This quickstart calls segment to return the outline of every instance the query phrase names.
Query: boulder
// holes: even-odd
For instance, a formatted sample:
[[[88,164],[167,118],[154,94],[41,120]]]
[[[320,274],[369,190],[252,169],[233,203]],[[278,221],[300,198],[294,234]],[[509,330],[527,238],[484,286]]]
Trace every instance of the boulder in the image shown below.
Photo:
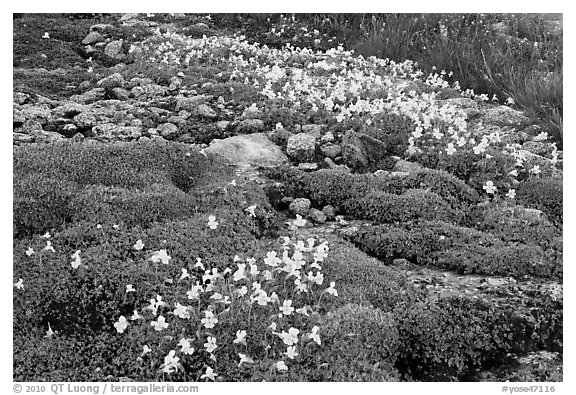
[[[81,44],[84,45],[89,45],[105,41],[105,39],[103,35],[98,32],[94,30],[95,31],[91,31],[82,41]]]
[[[341,155],[342,151],[342,147],[340,145],[336,144],[326,144],[328,145],[324,145],[320,148],[322,153],[324,154],[324,156],[328,157],[333,159]]]
[[[216,118],[217,114],[214,109],[213,109],[209,106],[206,104],[201,104],[195,110],[196,114],[200,116],[200,117],[209,118]]]
[[[218,155],[224,158],[230,163],[242,168],[262,166],[268,167],[281,165],[288,163],[288,159],[279,147],[269,140],[265,133],[255,133],[254,134],[240,135],[231,137],[217,141],[205,149],[205,152]]]
[[[201,104],[205,104],[208,98],[208,97],[204,95],[199,95],[190,97],[186,97],[179,95],[181,96],[176,96],[176,104],[175,111],[185,110],[191,112],[192,112]]]
[[[308,217],[315,223],[317,223],[321,224],[326,222],[327,218],[326,214],[324,212],[314,208],[311,208],[308,213]]]
[[[70,97],[70,100],[78,103],[85,104],[89,104],[101,100],[105,99],[105,94],[106,92],[104,88],[94,88],[80,95],[74,95]]]
[[[316,142],[316,138],[310,134],[304,133],[298,133],[288,138],[287,142],[286,153],[292,158],[300,162],[309,162],[313,161],[315,156]]]
[[[60,117],[71,118],[79,114],[88,110],[89,108],[88,106],[74,102],[65,102],[51,111],[55,117]]]
[[[119,100],[125,101],[129,99],[130,95],[130,91],[120,87],[117,87],[112,89],[112,91],[115,97]]]
[[[168,122],[161,125],[157,128],[158,131],[161,136],[166,139],[172,139],[178,136],[179,129],[177,126],[172,123]]]
[[[125,81],[122,75],[118,73],[115,73],[107,77],[100,79],[96,84],[102,88],[111,89],[119,87],[123,87]]]
[[[123,44],[123,40],[122,39],[109,42],[105,47],[104,51],[105,55],[115,60],[123,60],[127,57],[126,56],[123,52],[122,48]]]
[[[380,164],[388,155],[387,145],[382,141],[362,133],[359,133],[349,129],[343,136],[341,145],[343,161],[345,165],[354,170],[363,171],[369,171],[379,167]]]
[[[335,208],[331,205],[327,205],[322,208],[322,211],[325,215],[327,220],[331,221],[335,219],[336,213],[336,212]]]
[[[287,144],[288,139],[292,136],[293,136],[293,133],[283,128],[278,128],[268,133],[268,137],[269,137],[271,141],[284,148]]]
[[[97,125],[92,128],[92,132],[95,137],[102,140],[109,141],[123,141],[139,139],[142,135],[143,128],[135,126],[121,126],[116,124],[110,123],[106,123]]]
[[[316,163],[299,163],[297,167],[299,170],[308,171],[314,171],[318,169],[318,164]]]
[[[97,124],[97,120],[95,115],[91,112],[83,112],[73,117],[73,121],[76,126],[83,129],[90,128],[91,128]]]
[[[532,121],[522,112],[511,108],[507,106],[502,105],[500,106],[492,107],[486,110],[482,116],[483,123],[487,125],[502,126],[508,126],[518,128],[520,129],[526,127]]]
[[[412,162],[409,162],[405,160],[399,159],[394,166],[392,170],[394,172],[408,173],[415,172],[422,169],[423,168],[420,164]]]
[[[288,209],[291,213],[300,215],[304,217],[305,216],[309,213],[311,206],[311,202],[309,199],[305,198],[295,198],[290,204]]]

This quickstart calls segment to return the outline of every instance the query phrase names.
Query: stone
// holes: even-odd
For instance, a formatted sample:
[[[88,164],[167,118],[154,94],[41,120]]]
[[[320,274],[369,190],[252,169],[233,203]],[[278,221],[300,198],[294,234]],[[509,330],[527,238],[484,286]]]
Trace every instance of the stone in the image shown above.
[[[90,31],[96,31],[100,32],[109,29],[113,29],[114,27],[113,25],[109,24],[99,23],[101,24],[95,24],[91,26]]]
[[[115,97],[119,100],[125,101],[129,99],[130,95],[130,91],[120,87],[117,87],[112,89],[112,91]]]
[[[126,57],[122,50],[123,40],[122,39],[109,42],[105,47],[104,52],[107,56],[115,60],[124,60]]]
[[[78,129],[76,125],[72,124],[67,124],[63,126],[62,129],[66,134],[68,136],[73,135],[77,130]]]
[[[80,95],[74,95],[70,97],[70,100],[78,103],[85,104],[89,104],[101,100],[105,98],[105,88],[94,88]]]
[[[286,156],[279,147],[269,140],[265,133],[254,133],[253,134],[239,135],[220,140],[212,144],[204,150],[208,154],[215,154],[222,157],[230,163],[241,168],[245,168],[262,166],[269,167],[287,164],[288,160]]]
[[[330,143],[335,141],[335,137],[333,133],[332,132],[328,132],[322,136],[320,140],[323,143]]]
[[[341,145],[335,144],[329,144],[321,146],[321,151],[325,156],[333,159],[341,155],[342,151],[342,149]]]
[[[19,105],[22,105],[32,100],[29,94],[22,92],[14,92],[13,95],[13,102]]]
[[[46,108],[46,106],[39,106],[31,104],[25,104],[20,107],[21,116],[26,120],[36,120],[42,124],[46,124],[52,118],[50,109]]]
[[[204,95],[199,95],[190,97],[186,97],[179,95],[181,96],[176,96],[176,104],[175,111],[185,110],[191,112],[193,112],[198,105],[206,103],[208,97]]]
[[[310,134],[304,133],[298,133],[288,138],[287,142],[286,153],[292,158],[301,162],[309,162],[313,161],[315,156],[316,142],[316,138]]]
[[[299,170],[308,171],[314,171],[318,169],[318,164],[316,163],[299,163],[297,167]]]
[[[322,208],[322,211],[325,215],[326,216],[326,220],[330,221],[334,220],[336,216],[336,212],[335,208],[331,205],[327,205]]]
[[[388,177],[390,173],[387,171],[380,169],[379,169],[375,171],[374,174],[376,177],[385,178],[387,178]]]
[[[92,31],[82,40],[81,44],[84,45],[89,45],[105,41],[105,39],[103,35],[96,31]]]
[[[254,133],[263,131],[265,126],[263,121],[259,119],[243,119],[236,127],[236,132],[244,134]]]
[[[123,141],[139,139],[142,135],[143,127],[127,126],[121,126],[116,124],[110,123],[105,123],[97,125],[92,128],[92,132],[95,137],[102,140],[109,141],[118,140]]]
[[[32,143],[36,140],[35,139],[34,135],[27,134],[23,133],[14,132],[13,135],[13,143]]]
[[[57,132],[47,131],[41,130],[43,131],[38,131],[33,133],[35,140],[34,142],[39,143],[55,143],[64,141],[66,138]]]
[[[530,152],[534,154],[542,156],[546,156],[552,154],[553,148],[551,144],[538,141],[527,141],[522,145],[522,149]]]
[[[157,128],[158,131],[161,136],[166,139],[172,139],[178,136],[179,129],[177,126],[172,123],[168,122],[161,125]]]
[[[388,174],[388,177],[393,178],[402,178],[406,177],[410,174],[409,172],[399,171],[393,171]]]
[[[222,120],[223,121],[218,121],[216,124],[217,128],[222,131],[225,131],[228,127],[230,123],[230,121]]]
[[[311,206],[311,202],[309,199],[305,198],[295,198],[290,204],[288,209],[291,213],[296,214],[303,216],[303,217],[307,215],[310,210]]]
[[[481,114],[478,103],[474,100],[470,98],[462,97],[458,97],[456,98],[452,98],[443,100],[444,105],[454,106],[457,110],[461,110],[465,112],[467,116],[467,120]]]
[[[423,168],[420,164],[400,159],[400,160],[397,161],[392,170],[394,172],[404,172],[409,173],[418,171],[422,169]]]
[[[91,128],[97,124],[97,120],[95,114],[91,112],[83,112],[73,117],[73,121],[76,126],[82,129],[87,129]]]
[[[74,102],[64,102],[59,106],[52,110],[53,115],[57,117],[63,117],[70,118],[88,110],[88,106]]]
[[[487,109],[484,113],[482,117],[484,124],[498,126],[510,126],[520,128],[526,127],[531,121],[523,112],[511,108],[507,106],[502,105]]]
[[[528,208],[524,208],[523,211],[524,211],[524,215],[526,218],[534,223],[540,223],[546,220],[547,219],[546,215],[543,211],[536,209]]]
[[[196,114],[202,117],[207,118],[215,118],[217,117],[217,113],[211,107],[206,104],[200,104],[196,109]]]
[[[345,172],[350,173],[350,169],[347,166],[343,165],[339,165],[334,162],[331,158],[327,157],[325,157],[324,160],[324,162],[328,168]]]
[[[102,88],[111,89],[118,87],[123,87],[124,82],[125,82],[123,77],[120,73],[115,73],[107,77],[103,78],[98,81],[97,81],[96,85],[102,87]]]
[[[323,129],[327,126],[326,125],[308,124],[302,126],[302,132],[305,133],[309,134],[313,136],[317,139],[321,139]]]
[[[326,222],[327,218],[326,214],[324,212],[314,208],[311,208],[308,213],[308,217],[315,223],[317,223],[321,224]]]
[[[370,170],[375,167],[379,167],[379,165],[388,155],[387,145],[381,141],[365,134],[356,132],[352,130],[347,130],[342,139],[342,157],[345,165],[354,170],[361,171]]]

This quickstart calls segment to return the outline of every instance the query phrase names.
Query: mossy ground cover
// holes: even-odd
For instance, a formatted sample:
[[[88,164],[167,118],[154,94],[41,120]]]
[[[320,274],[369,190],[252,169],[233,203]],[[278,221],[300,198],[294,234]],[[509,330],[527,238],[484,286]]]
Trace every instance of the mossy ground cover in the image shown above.
[[[401,147],[397,156],[414,147],[414,136],[429,128],[421,147],[435,152],[437,165],[399,177],[326,170],[306,173],[287,167],[264,172],[282,183],[279,195],[309,198],[316,209],[331,204],[342,214],[376,222],[346,241],[334,235],[312,236],[302,231],[302,220],[292,220],[288,229],[271,190],[239,175],[218,158],[176,142],[146,141],[114,143],[75,142],[14,147],[14,379],[20,381],[117,381],[124,377],[140,381],[352,381],[463,380],[477,369],[497,366],[508,354],[547,350],[562,353],[562,302],[539,293],[518,312],[513,307],[460,296],[436,298],[388,264],[398,257],[456,272],[552,280],[562,279],[562,182],[539,174],[533,166],[519,170],[521,177],[509,177],[515,151],[490,162],[485,151],[495,158],[504,145],[488,147],[488,138],[463,144],[463,156],[449,154],[456,144],[447,136],[466,119],[424,95],[445,93],[447,88],[434,77],[419,82],[416,96],[405,97],[388,74],[411,78],[418,73],[411,65],[359,60],[328,42],[328,35],[311,43],[320,49],[337,48],[325,54],[291,50],[276,52],[232,38],[199,38],[201,17],[186,22],[173,16],[149,15],[146,19],[185,27],[187,34],[158,33],[133,37],[110,16],[102,15],[98,21],[112,20],[110,35],[144,42],[139,46],[155,61],[129,63],[123,71],[126,78],[137,75],[165,85],[180,70],[190,71],[183,78],[201,94],[226,95],[234,101],[233,119],[253,104],[268,129],[281,125],[292,128],[307,122],[321,123],[337,137],[352,128]],[[52,31],[67,53],[53,52],[53,57],[63,56],[65,67],[74,67],[81,56],[68,41],[81,40],[88,23],[80,18],[73,32],[62,16],[28,17],[37,24],[61,22],[62,30]],[[18,50],[19,67],[54,67],[25,63],[31,46]],[[228,16],[249,29],[254,18]],[[523,207],[538,208],[548,217],[534,218]],[[331,80],[330,73],[343,66],[345,78]],[[395,107],[393,97],[408,99],[406,105]],[[226,20],[216,17],[208,26],[211,30]],[[349,89],[361,93],[361,100],[346,96]],[[48,84],[39,90],[54,89],[65,97],[71,95]],[[32,33],[22,27],[24,43]],[[291,95],[280,97],[284,85]],[[447,118],[430,125],[441,114]]]

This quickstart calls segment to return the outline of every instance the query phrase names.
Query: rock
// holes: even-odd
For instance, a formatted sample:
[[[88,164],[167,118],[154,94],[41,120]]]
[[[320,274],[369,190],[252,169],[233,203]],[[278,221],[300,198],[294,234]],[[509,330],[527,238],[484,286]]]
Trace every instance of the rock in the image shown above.
[[[322,136],[320,140],[323,143],[330,143],[335,141],[335,137],[332,132],[328,132]]]
[[[217,117],[217,113],[211,107],[206,104],[200,104],[196,109],[196,114],[202,117],[209,118],[215,118]]]
[[[65,124],[62,128],[63,131],[65,132],[66,136],[74,135],[75,133],[77,130],[78,129],[76,125],[72,124]],[[76,133],[76,134],[80,134],[78,133]]]
[[[309,199],[305,198],[295,198],[291,204],[290,202],[289,208],[288,208],[291,213],[296,214],[303,216],[303,217],[307,215],[310,210],[311,206],[311,202]]]
[[[50,109],[45,106],[39,106],[31,104],[25,104],[20,107],[20,112],[22,117],[26,120],[34,120],[39,122],[42,124],[46,124],[52,118]]]
[[[324,160],[325,163],[330,169],[337,170],[349,173],[351,171],[350,170],[347,166],[343,165],[337,165],[331,158],[327,157],[325,157]]]
[[[179,129],[177,126],[172,123],[168,123],[161,124],[157,129],[158,131],[161,136],[166,139],[172,139],[178,136]]]
[[[276,166],[288,163],[288,159],[279,147],[269,140],[265,133],[254,133],[253,134],[241,135],[231,137],[215,142],[205,149],[206,153],[216,154],[221,156],[231,163],[239,167],[244,168],[256,166]]]
[[[242,113],[240,118],[244,120],[249,119],[256,119],[260,117],[261,116],[261,112],[257,107],[253,106],[246,108]]]
[[[120,22],[126,22],[132,20],[137,19],[139,15],[138,13],[124,13],[120,19]]]
[[[527,141],[522,145],[522,149],[530,152],[534,154],[542,156],[546,156],[552,153],[553,149],[552,145],[548,143],[546,143],[539,141]]]
[[[400,159],[396,163],[393,168],[393,172],[404,172],[409,173],[418,171],[423,168],[420,164]]]
[[[26,103],[31,101],[31,98],[29,94],[21,92],[14,92],[13,95],[13,102],[19,105],[22,105]]]
[[[467,115],[467,119],[473,118],[481,113],[478,103],[474,100],[469,98],[461,97],[453,98],[444,100],[443,102],[445,105],[454,106],[458,110],[464,111]]]
[[[13,143],[18,144],[23,144],[32,143],[35,141],[35,137],[33,135],[15,132],[13,134]]]
[[[486,110],[482,117],[484,124],[498,126],[510,126],[518,128],[523,128],[527,126],[531,121],[523,112],[513,109],[507,106],[502,105],[490,108]]]
[[[204,95],[199,95],[195,96],[189,97],[180,96],[176,96],[176,104],[175,111],[185,110],[190,112],[194,112],[195,108],[201,104],[205,104],[208,98]]]
[[[118,87],[123,87],[125,81],[122,75],[118,73],[115,73],[107,77],[103,78],[98,81],[97,81],[96,85],[102,87],[102,88],[111,89]]]
[[[78,133],[74,134],[71,140],[74,142],[77,142],[85,140],[85,136],[81,133]]]
[[[375,171],[374,174],[376,177],[385,178],[387,178],[388,177],[390,173],[387,171],[380,169],[379,169]]]
[[[302,126],[302,132],[305,133],[309,134],[313,136],[317,139],[321,139],[323,129],[327,126],[325,125],[308,124]]]
[[[74,95],[70,97],[70,100],[79,103],[84,104],[88,104],[92,103],[96,101],[103,100],[105,97],[105,88],[94,88],[80,95]]]
[[[230,123],[230,121],[223,120],[218,122],[217,121],[216,125],[219,130],[224,131],[227,129]]]
[[[97,124],[97,120],[94,114],[90,112],[83,112],[79,114],[75,116],[74,115],[73,121],[76,126],[82,129],[89,129],[96,125]]]
[[[307,171],[314,171],[318,169],[318,164],[316,163],[298,163],[300,164],[296,167],[300,170]]]
[[[342,147],[340,145],[336,144],[328,144],[321,147],[321,151],[325,156],[333,159],[341,155],[342,151]]]
[[[536,224],[542,223],[542,222],[546,220],[547,218],[544,212],[538,209],[524,208],[523,210],[524,212],[524,216],[529,220]]]
[[[369,170],[374,167],[379,167],[380,162],[388,156],[387,146],[384,142],[362,133],[358,133],[352,130],[347,130],[342,139],[342,155],[344,164],[352,169],[361,171],[365,170]]]
[[[33,133],[35,140],[34,142],[39,143],[55,143],[60,142],[66,140],[65,137],[60,134],[56,132],[47,131],[41,130],[43,131],[37,131]]]
[[[126,126],[122,126],[110,123],[105,123],[97,125],[92,128],[92,132],[94,136],[99,139],[107,141],[118,140],[122,141],[138,139],[142,136],[143,127]]]
[[[26,120],[25,116],[24,115],[21,110],[14,107],[13,110],[13,124],[21,124],[25,122]]]
[[[247,134],[254,133],[263,131],[265,126],[263,121],[259,119],[243,119],[236,127],[236,133]]]
[[[88,110],[88,106],[74,102],[65,102],[51,111],[55,117],[63,117],[70,118]]]
[[[326,218],[326,220],[331,221],[335,219],[336,213],[335,208],[331,205],[327,205],[322,208],[322,212],[325,214]]]
[[[312,162],[315,156],[316,141],[315,137],[306,133],[299,133],[290,137],[287,142],[286,153],[291,157],[296,160],[303,162]]]
[[[81,44],[84,45],[89,45],[105,41],[105,39],[103,35],[96,31],[92,31],[82,40]]]
[[[130,91],[120,87],[117,87],[112,90],[112,91],[115,97],[119,100],[125,101],[129,99],[130,95]]]
[[[179,78],[175,76],[174,76],[170,78],[170,82],[169,89],[171,91],[175,91],[181,88],[182,80]]]
[[[315,223],[317,223],[321,224],[326,222],[327,218],[326,214],[324,212],[314,208],[311,208],[308,213],[308,217]]]
[[[393,171],[388,174],[388,177],[395,178],[402,178],[406,177],[410,174],[409,172],[399,171]]]
[[[114,26],[110,24],[106,24],[100,23],[102,24],[95,24],[91,26],[90,31],[96,31],[100,32],[109,29],[113,29],[114,27]]]
[[[124,60],[126,57],[122,50],[123,40],[122,39],[109,42],[105,47],[104,52],[107,56],[115,60]]]

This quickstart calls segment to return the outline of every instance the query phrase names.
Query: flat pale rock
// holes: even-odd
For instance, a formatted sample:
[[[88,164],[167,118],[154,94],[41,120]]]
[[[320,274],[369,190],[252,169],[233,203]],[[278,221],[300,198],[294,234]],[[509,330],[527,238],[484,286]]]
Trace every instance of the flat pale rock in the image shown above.
[[[252,133],[254,134],[241,135],[235,136],[221,140],[215,142],[205,149],[205,152],[219,155],[225,158],[229,162],[242,168],[260,166],[275,166],[288,163],[288,159],[279,147],[269,140],[265,133]]]

